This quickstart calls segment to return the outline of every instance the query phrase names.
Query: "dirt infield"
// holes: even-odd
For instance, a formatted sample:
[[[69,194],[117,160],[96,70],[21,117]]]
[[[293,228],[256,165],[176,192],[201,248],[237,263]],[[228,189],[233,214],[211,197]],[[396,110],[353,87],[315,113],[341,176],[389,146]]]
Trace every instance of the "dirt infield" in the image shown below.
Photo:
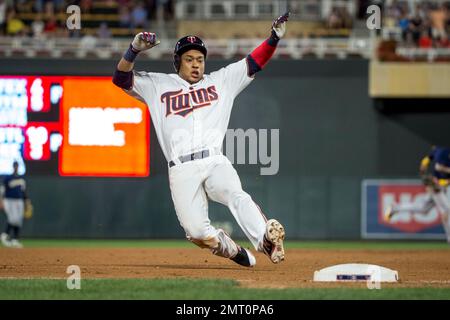
[[[450,250],[331,250],[291,249],[286,251],[286,261],[278,265],[274,265],[262,254],[257,254],[257,266],[251,269],[242,267],[228,260],[211,255],[208,251],[195,248],[190,249],[116,248],[78,248],[74,249],[62,248],[36,248],[14,249],[0,248],[0,278],[67,278],[66,270],[69,265],[77,265],[81,268],[82,278],[171,278],[175,277],[235,279],[244,287],[268,287],[277,288],[300,287],[333,287],[340,284],[322,284],[311,282],[314,271],[331,265],[343,263],[367,263],[381,265],[399,271],[400,283],[388,285],[396,287],[450,287]],[[359,286],[363,284],[345,284]]]

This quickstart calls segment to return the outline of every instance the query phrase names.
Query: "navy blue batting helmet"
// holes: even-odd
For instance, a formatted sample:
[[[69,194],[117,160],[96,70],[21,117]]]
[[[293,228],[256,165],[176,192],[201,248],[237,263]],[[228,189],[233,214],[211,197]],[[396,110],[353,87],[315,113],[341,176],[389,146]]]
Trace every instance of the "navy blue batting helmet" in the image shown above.
[[[181,62],[181,55],[185,52],[190,50],[193,49],[200,51],[204,55],[205,59],[207,55],[207,50],[205,45],[204,43],[199,37],[190,35],[191,36],[186,36],[177,41],[174,52],[174,68],[178,74]]]

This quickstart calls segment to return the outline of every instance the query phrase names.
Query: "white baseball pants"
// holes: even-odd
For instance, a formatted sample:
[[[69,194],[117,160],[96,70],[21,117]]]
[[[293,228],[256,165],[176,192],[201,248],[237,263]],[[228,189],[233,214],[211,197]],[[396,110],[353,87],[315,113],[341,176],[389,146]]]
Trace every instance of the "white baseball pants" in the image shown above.
[[[245,234],[257,250],[262,250],[262,242],[266,227],[266,219],[258,207],[247,193],[243,191],[239,177],[229,160],[223,155],[215,155],[206,158],[182,163],[169,168],[169,178],[171,192],[178,220],[185,231],[187,238],[199,246],[210,248],[214,254],[229,258],[234,256],[238,250],[236,244],[223,230],[214,228],[211,224],[208,215],[208,198],[227,206]]]
[[[3,201],[4,205],[4,209],[6,214],[8,223],[13,226],[20,227],[22,227],[24,215],[24,203],[23,199],[4,199]]]
[[[433,194],[432,197],[434,201],[439,212],[440,212],[442,224],[446,233],[447,240],[450,244],[450,202],[445,192],[444,191],[440,191],[440,192]]]

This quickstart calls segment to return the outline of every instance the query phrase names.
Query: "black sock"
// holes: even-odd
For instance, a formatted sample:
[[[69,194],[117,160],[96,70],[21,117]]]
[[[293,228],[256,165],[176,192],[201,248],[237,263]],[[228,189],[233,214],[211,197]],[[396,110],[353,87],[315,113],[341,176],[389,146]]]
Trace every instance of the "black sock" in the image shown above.
[[[16,239],[16,241],[19,237],[20,227],[16,226],[14,226],[12,227],[13,233],[12,239]]]
[[[5,233],[9,236],[13,227],[11,224],[7,223],[6,230],[5,228]]]

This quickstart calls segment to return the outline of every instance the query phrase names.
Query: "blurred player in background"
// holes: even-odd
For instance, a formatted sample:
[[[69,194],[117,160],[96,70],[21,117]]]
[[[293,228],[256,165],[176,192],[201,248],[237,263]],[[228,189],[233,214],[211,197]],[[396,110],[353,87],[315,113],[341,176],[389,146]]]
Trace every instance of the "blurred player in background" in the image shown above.
[[[388,207],[384,215],[386,221],[391,221],[394,215],[400,212],[412,212],[422,214],[428,214],[434,206],[439,212],[444,229],[446,233],[447,240],[450,244],[450,202],[446,194],[450,180],[450,148],[445,147],[433,146],[429,154],[422,159],[420,166],[420,175],[427,192],[428,196],[427,200],[420,204],[411,203],[397,204]]]
[[[168,163],[170,186],[172,197],[179,222],[186,232],[187,239],[202,248],[208,248],[213,254],[230,259],[243,266],[250,267],[255,266],[256,260],[251,252],[235,243],[225,231],[212,226],[208,217],[208,199],[224,204],[228,207],[241,228],[252,243],[255,249],[266,254],[274,264],[284,260],[284,251],[283,242],[285,234],[283,226],[275,219],[267,220],[260,209],[248,194],[244,192],[238,175],[230,162],[222,153],[222,146],[234,100],[238,94],[250,84],[257,72],[261,71],[273,55],[279,41],[285,34],[289,13],[285,13],[272,23],[270,37],[246,57],[219,70],[208,75],[204,74],[207,47],[198,36],[185,36],[177,42],[174,52],[174,66],[176,73],[168,74],[149,72],[133,72],[134,61],[138,54],[159,44],[155,34],[146,32],[137,34],[128,50],[118,64],[113,80],[116,85],[148,105],[159,142]]]
[[[19,241],[20,229],[22,228],[25,215],[25,211],[26,207],[30,207],[31,203],[27,196],[26,189],[26,182],[23,176],[18,174],[18,162],[14,161],[13,166],[13,174],[6,176],[1,187],[0,209],[4,209],[7,217],[7,223],[5,232],[0,235],[1,242],[5,247],[22,248],[22,245]]]

